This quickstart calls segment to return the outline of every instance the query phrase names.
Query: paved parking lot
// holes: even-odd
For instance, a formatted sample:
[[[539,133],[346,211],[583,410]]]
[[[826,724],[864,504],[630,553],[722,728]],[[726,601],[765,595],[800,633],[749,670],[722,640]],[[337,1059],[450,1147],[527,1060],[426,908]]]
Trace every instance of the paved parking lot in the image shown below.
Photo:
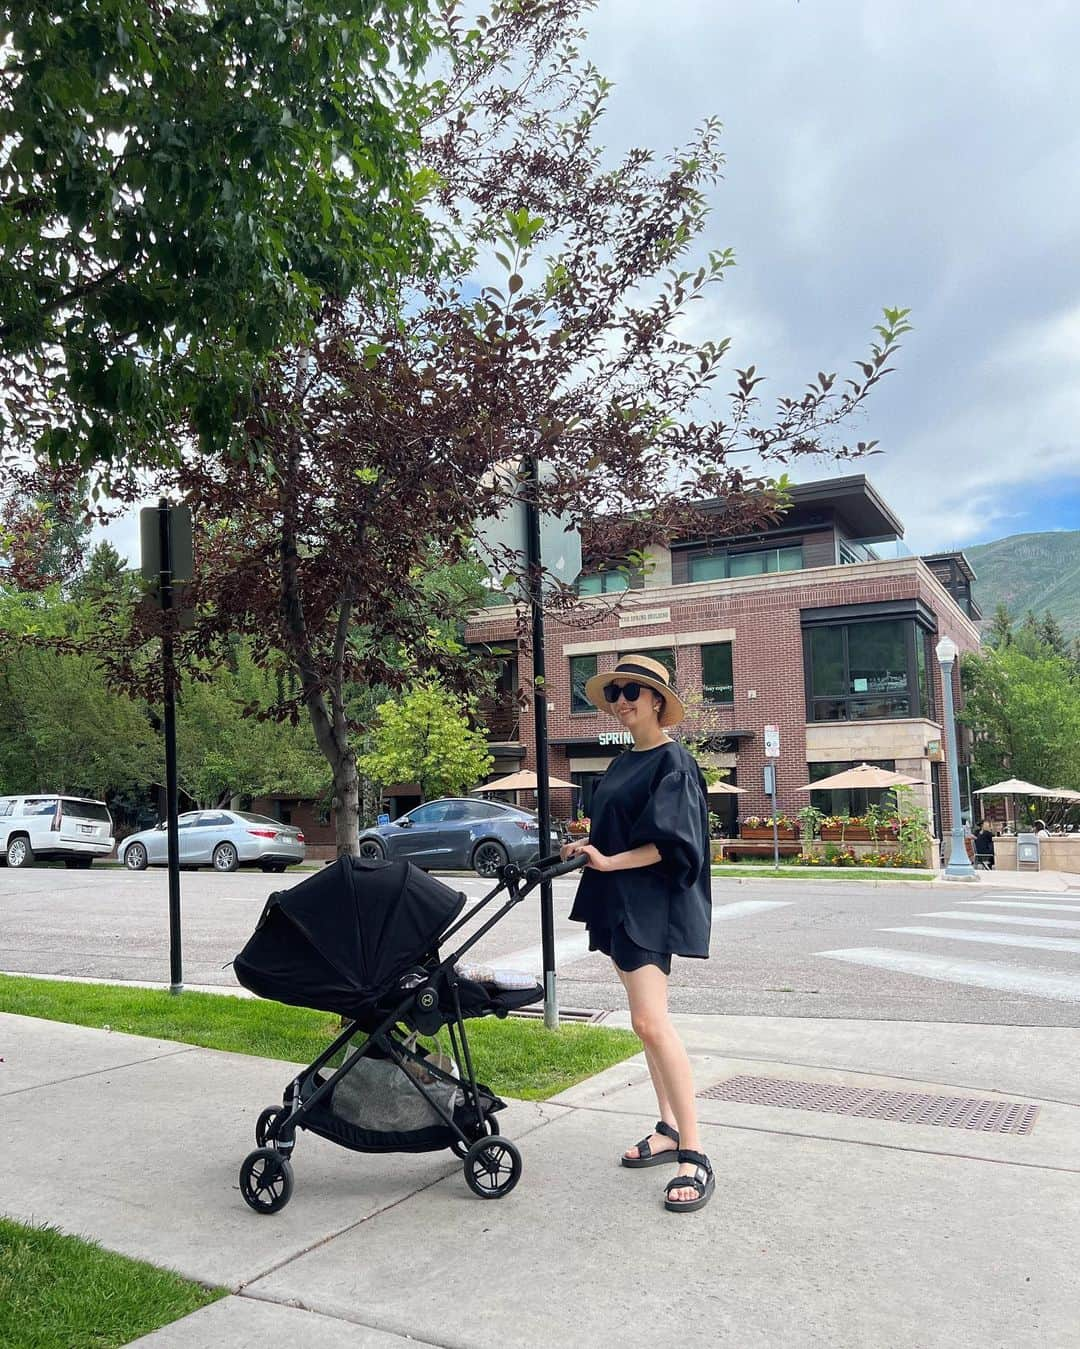
[[[714,950],[710,961],[675,961],[671,1005],[682,1012],[1074,1026],[1080,1013],[1080,890],[1035,893],[999,887],[902,884],[870,885],[825,879],[768,881],[714,879]],[[0,971],[168,983],[168,881],[162,869],[137,874],[106,867],[84,872],[39,868],[18,873],[0,868]],[[278,877],[243,871],[227,876],[205,871],[182,875],[183,965],[185,984],[235,986],[229,963],[252,931],[266,897],[274,888],[303,880],[301,872]],[[569,877],[555,882],[556,931],[561,1005],[609,1010],[626,1004],[607,958],[588,952],[584,930],[567,919],[577,881]],[[538,896],[534,891],[485,938],[470,957],[538,971],[541,957]],[[474,877],[452,877],[446,883],[476,899],[493,888]]]

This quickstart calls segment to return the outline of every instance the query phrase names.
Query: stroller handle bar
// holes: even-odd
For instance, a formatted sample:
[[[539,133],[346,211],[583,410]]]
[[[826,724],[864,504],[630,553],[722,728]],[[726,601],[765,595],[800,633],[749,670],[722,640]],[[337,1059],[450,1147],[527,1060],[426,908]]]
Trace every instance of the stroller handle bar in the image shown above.
[[[524,876],[530,886],[542,881],[552,879],[583,867],[588,861],[588,857],[580,853],[564,861],[558,852],[538,861],[527,868]]]

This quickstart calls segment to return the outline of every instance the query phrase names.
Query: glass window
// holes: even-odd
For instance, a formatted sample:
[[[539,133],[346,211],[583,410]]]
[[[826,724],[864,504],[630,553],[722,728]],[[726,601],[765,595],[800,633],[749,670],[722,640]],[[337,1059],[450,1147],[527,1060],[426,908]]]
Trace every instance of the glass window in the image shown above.
[[[726,554],[706,554],[690,557],[688,573],[690,582],[705,581],[724,578],[727,574],[726,565],[727,560]]]
[[[265,825],[278,825],[281,821],[259,814],[238,811],[233,813],[243,822]]]
[[[103,803],[63,799],[63,815],[67,818],[90,820],[107,823],[111,823],[109,812]]]
[[[702,686],[705,703],[733,703],[732,643],[727,642],[701,646],[702,666]]]
[[[672,683],[677,684],[676,673],[677,675],[676,656],[674,648],[661,648],[655,649],[651,648],[647,650],[620,654],[617,658],[617,663],[628,660],[635,654],[644,655],[664,665],[667,670]]]
[[[201,817],[201,812],[191,812],[178,817],[178,829],[189,829],[195,827],[200,823]]]
[[[603,593],[612,593],[624,591],[629,588],[629,577],[626,572],[618,570],[605,570],[581,575],[576,583],[577,593],[581,595],[597,595]]]
[[[813,721],[903,718],[913,716],[926,704],[923,675],[917,671],[917,650],[925,645],[922,631],[910,620],[874,620],[869,622],[810,628],[805,632],[808,697]]]
[[[0,817],[11,814],[13,809],[13,802],[9,799],[7,800],[0,800]]]
[[[580,575],[576,583],[578,595],[594,595],[602,593],[603,587],[602,577],[598,574]]]
[[[916,632],[916,650],[917,674],[921,715],[928,718],[933,718],[933,708],[932,687],[928,672],[929,662],[927,646],[930,639],[929,634],[921,632]]]
[[[888,795],[889,789],[851,789],[839,790],[811,791],[810,804],[827,815],[844,816],[863,816],[870,804],[877,804]],[[857,766],[853,762],[808,763],[808,781],[815,782]],[[871,765],[890,771],[895,771],[895,760],[870,760]]]
[[[24,806],[23,814],[29,816],[55,816],[58,803],[55,799],[39,799],[27,801]]]
[[[597,674],[597,655],[583,655],[569,658],[571,694],[571,711],[576,713],[583,712],[595,712],[596,710],[585,694],[585,685],[588,679]]]
[[[803,550],[801,545],[777,549],[777,571],[784,572],[799,570],[803,569]]]
[[[766,569],[766,554],[761,552],[742,553],[730,554],[728,558],[729,574],[732,578],[742,577],[764,573]]]
[[[446,816],[447,811],[451,803],[444,801],[438,801],[425,804],[415,809],[406,816],[413,825],[431,825],[441,822]]]

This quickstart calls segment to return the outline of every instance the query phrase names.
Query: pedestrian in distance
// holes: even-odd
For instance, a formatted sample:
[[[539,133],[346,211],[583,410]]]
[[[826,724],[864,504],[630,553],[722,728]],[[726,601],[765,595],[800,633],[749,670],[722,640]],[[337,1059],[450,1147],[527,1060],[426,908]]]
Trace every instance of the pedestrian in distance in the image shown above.
[[[977,864],[986,869],[994,869],[995,861],[995,852],[994,839],[988,820],[983,820],[979,830],[975,835],[974,845]]]
[[[633,739],[633,748],[615,758],[593,792],[590,838],[563,845],[562,857],[588,856],[570,917],[588,927],[590,949],[608,954],[627,993],[633,1029],[642,1042],[660,1113],[655,1132],[621,1155],[621,1165],[633,1169],[676,1163],[678,1170],[666,1187],[665,1208],[674,1212],[694,1211],[706,1205],[716,1185],[711,1164],[701,1149],[690,1060],[668,1012],[668,985],[672,955],[707,958],[711,928],[711,880],[706,785],[694,757],[665,732],[684,718],[685,709],[664,665],[644,655],[627,655],[610,674],[597,674],[586,683],[586,695],[597,708],[617,718]]]
[[[1036,836],[1040,839],[1049,839],[1051,835],[1044,820],[1040,819],[1035,821]]]

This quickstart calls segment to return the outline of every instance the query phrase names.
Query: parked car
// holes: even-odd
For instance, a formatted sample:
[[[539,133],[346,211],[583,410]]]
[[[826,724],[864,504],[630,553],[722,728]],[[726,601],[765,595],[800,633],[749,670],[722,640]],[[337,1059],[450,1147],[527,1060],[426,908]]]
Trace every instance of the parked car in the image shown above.
[[[536,813],[498,802],[466,798],[443,798],[422,804],[392,822],[365,829],[359,835],[361,857],[372,859],[407,859],[425,869],[473,870],[483,877],[492,877],[509,861],[526,864],[540,856],[540,830]],[[563,839],[554,828],[545,854],[557,851]]]
[[[266,872],[284,872],[287,867],[305,859],[305,838],[297,828],[258,814],[221,809],[186,812],[179,816],[179,862],[186,867],[211,866],[220,872],[233,872],[243,865],[256,865]],[[151,865],[167,865],[167,827],[163,824],[128,836],[119,846],[119,858],[129,870],[140,871]]]
[[[40,794],[2,797],[0,801],[0,854],[11,868],[31,867],[37,860],[62,859],[68,867],[89,868],[94,858],[108,855],[113,849],[113,823],[105,802],[70,796]]]

